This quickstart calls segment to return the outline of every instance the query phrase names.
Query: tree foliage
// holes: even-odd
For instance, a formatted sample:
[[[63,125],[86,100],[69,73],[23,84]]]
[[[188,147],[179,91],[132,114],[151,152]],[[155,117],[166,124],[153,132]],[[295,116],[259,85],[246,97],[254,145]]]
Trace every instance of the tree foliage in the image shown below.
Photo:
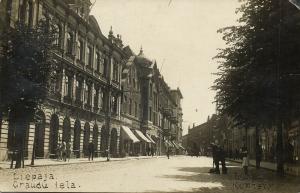
[[[13,28],[6,30],[6,32],[1,35],[1,46],[3,51],[0,75],[1,80],[0,83],[1,94],[0,103],[0,108],[2,112],[15,111],[24,111],[29,114],[28,116],[33,114],[38,105],[42,103],[47,97],[48,92],[51,80],[54,77],[55,61],[53,57],[53,50],[55,49],[55,45],[53,44],[56,32],[56,29],[50,26],[47,21],[41,20],[38,24],[33,27],[20,23]]]
[[[291,4],[287,1],[269,0],[242,0],[242,6],[236,11],[242,15],[238,20],[238,25],[224,28],[217,31],[223,34],[223,38],[227,45],[225,49],[220,49],[218,54],[215,58],[220,62],[218,76],[213,87],[217,92],[216,97],[217,107],[220,112],[225,113],[231,116],[237,124],[251,126],[256,126],[271,125],[275,123],[277,117],[282,120],[288,120],[299,115],[300,88],[298,83],[300,79],[300,67],[299,63],[300,39],[298,36],[300,31],[299,21],[299,11]]]

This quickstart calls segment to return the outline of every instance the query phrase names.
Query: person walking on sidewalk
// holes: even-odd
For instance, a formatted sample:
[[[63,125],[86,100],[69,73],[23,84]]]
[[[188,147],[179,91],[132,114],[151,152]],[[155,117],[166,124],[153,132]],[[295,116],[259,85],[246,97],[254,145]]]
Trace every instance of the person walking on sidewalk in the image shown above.
[[[66,143],[67,142],[63,141],[61,147],[61,152],[63,160],[64,161],[66,162],[66,156],[67,158],[66,149]]]
[[[211,143],[212,152],[213,162],[213,172],[217,174],[220,174],[219,166],[218,153],[218,149],[217,145],[216,145],[213,143]]]
[[[88,158],[90,162],[90,158],[93,162],[94,152],[94,143],[92,142],[90,142],[88,146],[89,158]]]
[[[244,145],[241,150],[242,160],[242,166],[244,170],[245,175],[248,175],[248,168],[249,164],[248,151],[246,145]]]
[[[218,154],[219,152],[219,160],[221,161],[222,169],[222,174],[227,174],[227,169],[225,160],[226,154],[226,153],[223,146],[220,146],[219,149]]]
[[[71,151],[71,145],[69,141],[66,143],[66,156],[68,160],[68,163],[70,161]]]
[[[260,163],[262,159],[262,155],[263,151],[262,153],[262,148],[260,144],[257,144],[256,151],[256,168],[259,169],[260,169]]]
[[[167,152],[166,150],[167,157],[169,160],[170,154],[170,147],[167,147]]]
[[[57,159],[58,160],[62,160],[62,154],[61,149],[62,143],[59,142],[56,149]]]

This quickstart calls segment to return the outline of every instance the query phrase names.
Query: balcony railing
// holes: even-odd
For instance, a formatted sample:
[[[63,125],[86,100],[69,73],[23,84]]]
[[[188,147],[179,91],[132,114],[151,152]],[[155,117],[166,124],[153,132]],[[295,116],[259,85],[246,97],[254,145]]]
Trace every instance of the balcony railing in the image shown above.
[[[50,98],[54,100],[59,101],[61,100],[61,93],[57,92],[52,92],[49,94],[49,98]]]

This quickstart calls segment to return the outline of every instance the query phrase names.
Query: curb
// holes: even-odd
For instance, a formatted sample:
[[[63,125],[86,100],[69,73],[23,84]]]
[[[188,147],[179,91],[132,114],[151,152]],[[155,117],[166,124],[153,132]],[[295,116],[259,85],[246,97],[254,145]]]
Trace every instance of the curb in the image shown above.
[[[134,160],[150,159],[157,158],[162,158],[165,156],[158,156],[154,157],[137,157],[116,159],[110,159],[109,161],[105,160],[86,161],[78,162],[71,162],[73,163],[67,162],[59,164],[51,164],[35,165],[25,165],[24,168],[33,167],[31,168],[42,167],[54,166],[71,165],[80,164],[95,163],[106,162],[104,163],[111,162],[123,161]],[[1,168],[0,166],[0,170],[10,170],[10,168]],[[17,168],[20,169],[22,168]]]
[[[270,171],[276,172],[276,170],[262,166],[260,166],[260,168]],[[228,161],[241,164],[243,162],[241,161],[228,159],[226,160]],[[249,166],[253,167],[257,167],[256,166],[255,164],[251,164],[250,162]]]

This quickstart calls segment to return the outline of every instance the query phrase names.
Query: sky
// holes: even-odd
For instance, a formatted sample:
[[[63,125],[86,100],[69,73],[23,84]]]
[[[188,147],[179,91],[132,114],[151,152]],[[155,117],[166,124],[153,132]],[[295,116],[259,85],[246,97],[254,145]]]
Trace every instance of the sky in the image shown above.
[[[217,61],[211,59],[218,53],[216,48],[221,48],[225,46],[222,35],[217,33],[217,29],[236,24],[237,17],[235,11],[239,6],[238,0],[91,0],[94,4],[91,12],[96,18],[103,34],[107,36],[111,26],[115,35],[120,33],[124,45],[129,45],[137,55],[142,47],[146,57],[152,60],[156,60],[159,68],[165,80],[172,89],[179,87],[184,97],[182,101],[183,117],[183,134],[186,134],[188,126],[198,125],[205,122],[208,116],[215,113],[215,103],[213,103],[215,94],[210,88],[217,77],[211,73],[217,72]]]

